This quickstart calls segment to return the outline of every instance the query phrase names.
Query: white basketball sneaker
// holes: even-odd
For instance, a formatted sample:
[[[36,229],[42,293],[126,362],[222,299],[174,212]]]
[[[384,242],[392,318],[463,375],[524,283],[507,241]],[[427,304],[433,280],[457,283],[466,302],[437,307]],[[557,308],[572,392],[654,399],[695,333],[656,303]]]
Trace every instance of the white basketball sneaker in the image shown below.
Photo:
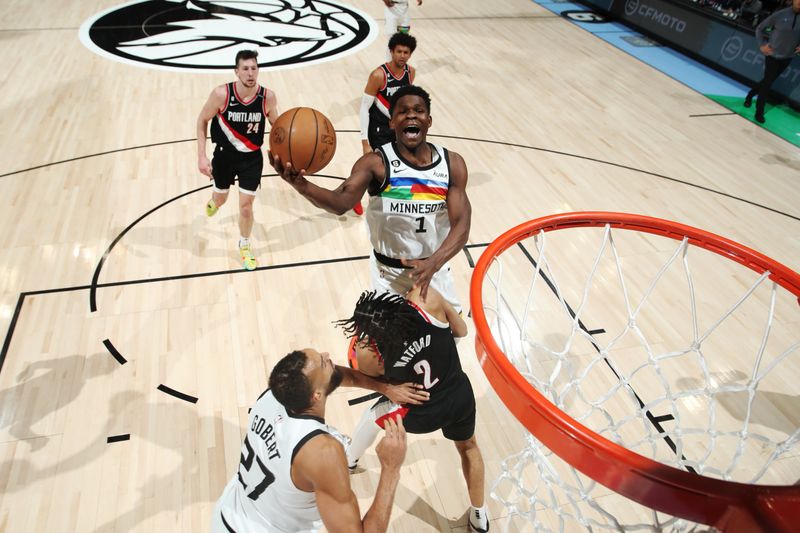
[[[485,506],[481,508],[470,507],[468,522],[468,531],[476,533],[488,533],[490,527],[486,508]]]

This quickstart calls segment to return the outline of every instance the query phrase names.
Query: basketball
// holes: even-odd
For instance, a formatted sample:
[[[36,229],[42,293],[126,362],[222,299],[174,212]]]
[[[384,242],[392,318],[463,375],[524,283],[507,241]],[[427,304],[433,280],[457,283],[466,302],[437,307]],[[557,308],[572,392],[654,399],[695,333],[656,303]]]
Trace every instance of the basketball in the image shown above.
[[[312,174],[320,171],[330,162],[334,155],[336,147],[336,133],[329,119],[319,111],[306,107],[296,107],[281,114],[272,126],[269,137],[270,150],[273,155],[279,157],[281,163],[291,162],[292,166],[297,170],[305,169],[307,174]]]

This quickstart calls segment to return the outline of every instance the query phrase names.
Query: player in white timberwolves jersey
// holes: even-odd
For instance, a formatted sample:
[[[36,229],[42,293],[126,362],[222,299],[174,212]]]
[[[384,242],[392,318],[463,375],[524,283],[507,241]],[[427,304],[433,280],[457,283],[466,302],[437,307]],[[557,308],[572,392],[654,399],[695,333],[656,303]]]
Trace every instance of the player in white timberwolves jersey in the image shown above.
[[[466,193],[467,168],[461,155],[426,141],[426,135],[432,123],[429,94],[417,85],[401,87],[393,96],[390,105],[391,125],[396,135],[396,141],[382,146],[378,151],[363,155],[354,165],[350,176],[335,190],[324,189],[306,180],[304,169],[295,169],[270,155],[270,162],[283,179],[315,205],[335,214],[344,214],[366,192],[370,193],[366,216],[373,252],[371,259],[372,286],[379,292],[389,292],[404,295],[416,284],[424,299],[429,285],[437,289],[459,312],[462,308],[456,296],[448,261],[460,251],[467,242],[470,227],[471,207]]]
[[[340,385],[382,389],[384,385],[374,387],[355,371],[333,365],[328,354],[308,349],[292,352],[279,361],[270,373],[269,386],[251,410],[237,473],[226,486],[212,513],[212,533],[307,533],[316,531],[324,525],[330,531],[386,531],[401,467],[406,453],[405,431],[400,417],[387,423],[385,435],[376,449],[381,465],[381,473],[373,503],[362,520],[357,499],[351,488],[343,444],[345,438],[324,422],[326,399]],[[411,384],[401,387],[409,398],[421,399],[427,396]]]

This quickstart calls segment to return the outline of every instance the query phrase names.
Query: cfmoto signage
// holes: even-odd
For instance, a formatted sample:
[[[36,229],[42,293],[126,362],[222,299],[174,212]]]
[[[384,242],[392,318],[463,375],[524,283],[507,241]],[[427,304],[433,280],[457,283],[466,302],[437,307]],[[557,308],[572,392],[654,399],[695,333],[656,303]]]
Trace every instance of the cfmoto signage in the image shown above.
[[[639,0],[627,0],[624,8],[625,14],[632,18],[635,15],[681,33],[685,31],[687,23],[671,14],[650,5]]]

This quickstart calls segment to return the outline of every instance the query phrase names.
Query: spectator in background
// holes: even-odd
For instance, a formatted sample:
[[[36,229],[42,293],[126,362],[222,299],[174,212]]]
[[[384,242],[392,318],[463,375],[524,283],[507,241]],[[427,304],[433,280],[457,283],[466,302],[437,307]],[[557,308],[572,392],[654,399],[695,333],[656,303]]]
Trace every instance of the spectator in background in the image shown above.
[[[726,18],[733,19],[738,18],[739,14],[739,9],[741,4],[740,0],[723,0],[719,5],[717,9],[722,12],[722,16]]]
[[[744,0],[740,8],[740,15],[742,20],[753,26],[759,22],[763,5],[761,0]]]
[[[760,48],[765,57],[764,75],[761,81],[753,87],[747,95],[744,104],[745,108],[751,106],[753,96],[757,95],[755,120],[760,123],[765,123],[764,111],[767,97],[770,87],[781,74],[790,64],[794,55],[800,54],[800,0],[792,0],[791,6],[778,10],[760,23],[756,29],[756,36],[757,42],[761,43]]]

